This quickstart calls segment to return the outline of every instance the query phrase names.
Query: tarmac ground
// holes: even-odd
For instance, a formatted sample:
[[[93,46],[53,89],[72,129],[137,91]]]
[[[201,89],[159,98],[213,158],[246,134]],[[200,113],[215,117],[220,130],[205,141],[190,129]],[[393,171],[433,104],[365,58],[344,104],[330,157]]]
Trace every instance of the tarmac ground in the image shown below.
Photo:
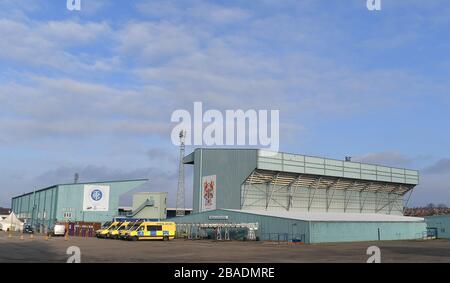
[[[268,242],[234,241],[190,240],[178,239],[166,242],[160,241],[141,241],[135,242],[116,240],[89,238],[72,237],[67,240],[63,237],[53,237],[47,240],[43,235],[36,235],[32,238],[26,234],[13,234],[11,239],[6,232],[0,232],[0,263],[9,262],[54,262],[65,263],[73,254],[68,253],[68,248],[74,246],[80,249],[80,261],[85,263],[94,262],[130,262],[163,263],[167,262],[194,263],[210,262],[215,263],[280,263],[287,262],[291,263],[312,262],[355,262],[364,263],[371,256],[367,254],[367,249],[372,246],[379,246],[381,253],[381,262],[390,263],[413,262],[445,262],[450,263],[450,240],[428,240],[365,242],[304,245]]]

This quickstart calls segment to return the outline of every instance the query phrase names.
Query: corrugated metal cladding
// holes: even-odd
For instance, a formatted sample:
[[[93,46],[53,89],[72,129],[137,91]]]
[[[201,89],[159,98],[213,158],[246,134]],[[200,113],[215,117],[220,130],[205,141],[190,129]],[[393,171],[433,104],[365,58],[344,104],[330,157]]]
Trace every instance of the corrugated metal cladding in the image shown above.
[[[324,221],[307,221],[264,215],[259,215],[248,212],[241,212],[218,209],[218,210],[204,212],[174,219],[175,223],[259,223],[259,229],[257,236],[262,240],[268,240],[301,239],[306,243],[346,242],[367,241],[390,240],[420,239],[426,231],[426,225],[424,221],[410,222],[358,222],[342,221],[338,222]],[[216,220],[226,218],[226,220]]]
[[[193,192],[193,208],[195,213],[200,212],[201,202],[201,179],[205,176],[216,175],[217,187],[217,208],[240,209],[241,199],[241,185],[250,174],[256,168],[257,150],[235,149],[196,149],[194,153],[194,169]]]
[[[201,206],[201,181],[203,176],[216,175],[217,187],[217,193],[216,208],[225,209],[277,210],[298,211],[312,211],[363,213],[403,214],[403,196],[419,182],[419,171],[390,167],[284,153],[269,153],[263,150],[251,149],[197,149],[183,160],[187,164],[194,164],[194,172],[193,187],[194,195],[193,202],[194,212],[200,212]]]
[[[419,171],[390,167],[284,153],[270,153],[255,149],[197,149],[184,159],[185,164],[194,164],[193,197],[194,214],[174,220],[178,223],[212,223],[208,215],[224,214],[228,216],[227,222],[239,223],[257,222],[260,226],[260,239],[271,239],[275,237],[302,238],[306,243],[414,239],[421,238],[426,230],[425,220],[403,221],[370,221],[370,217],[363,221],[313,221],[297,218],[276,217],[276,212],[306,212],[375,214],[384,215],[403,215],[403,196],[419,182]],[[216,210],[201,212],[202,189],[201,185],[202,177],[216,175],[217,196],[216,201]],[[259,211],[274,212],[268,215],[256,213]]]
[[[173,220],[177,223],[258,223],[259,227],[257,235],[261,240],[277,240],[279,235],[283,240],[286,233],[290,240],[293,236],[297,238],[303,238],[306,243],[310,243],[309,236],[309,224],[308,222],[291,219],[266,216],[257,215],[249,213],[244,213],[233,211],[217,209],[219,210],[203,212],[204,213],[192,214],[187,216],[174,218]],[[228,220],[215,220],[218,218],[224,219],[222,216],[226,216]],[[208,218],[213,215],[213,219]]]
[[[450,215],[441,215],[437,216],[430,216],[425,218],[427,225],[428,229],[435,229],[437,234],[437,238],[450,238]]]
[[[373,241],[380,240],[402,240],[421,239],[426,231],[426,225],[424,221],[420,222],[311,222],[311,232],[310,237],[312,243],[339,242]]]
[[[393,183],[417,185],[419,182],[419,171],[413,170],[376,165],[353,162],[317,157],[306,156],[297,154],[281,153],[274,154],[260,149],[258,153],[257,168],[259,169],[308,174],[357,179],[372,181],[389,182]]]
[[[73,221],[99,222],[109,221],[118,214],[119,201],[119,197],[123,194],[143,184],[149,180],[144,179],[139,180],[134,180],[88,183],[71,184],[57,185],[19,196],[12,199],[12,209],[19,218],[24,218],[29,223],[39,228],[44,229],[51,227],[57,222],[70,220]],[[109,211],[83,211],[84,185],[105,185],[110,187]]]

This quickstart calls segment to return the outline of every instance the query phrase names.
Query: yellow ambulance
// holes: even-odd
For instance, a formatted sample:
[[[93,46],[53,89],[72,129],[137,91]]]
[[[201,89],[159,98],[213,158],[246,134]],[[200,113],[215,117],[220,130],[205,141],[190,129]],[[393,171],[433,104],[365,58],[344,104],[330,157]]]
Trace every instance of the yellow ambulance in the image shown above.
[[[104,229],[99,229],[101,230],[96,231],[96,237],[99,238],[107,238],[109,235],[109,231],[114,230],[122,223],[116,221],[111,224],[111,225]]]
[[[162,240],[166,241],[174,239],[176,231],[176,226],[175,222],[143,222],[134,230],[129,232],[126,238],[131,241],[144,240]]]
[[[119,233],[119,238],[122,239],[127,239],[128,236],[130,232],[134,231],[139,228],[142,223],[142,221],[138,221],[134,222],[131,222],[127,229],[121,230]]]
[[[109,238],[112,239],[118,239],[121,231],[125,231],[129,229],[133,223],[128,221],[124,221],[115,227],[115,229],[110,229],[108,233],[109,233]]]

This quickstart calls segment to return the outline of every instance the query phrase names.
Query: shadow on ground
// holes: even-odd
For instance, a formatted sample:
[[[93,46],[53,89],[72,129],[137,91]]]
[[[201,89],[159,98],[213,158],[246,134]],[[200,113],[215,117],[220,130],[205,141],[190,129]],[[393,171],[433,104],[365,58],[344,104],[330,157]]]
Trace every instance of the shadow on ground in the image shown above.
[[[3,238],[0,242],[0,263],[38,263],[53,262],[64,263],[67,259],[68,256],[63,253],[55,251],[47,242],[34,240],[29,240],[29,239],[20,241],[13,239],[5,239]]]

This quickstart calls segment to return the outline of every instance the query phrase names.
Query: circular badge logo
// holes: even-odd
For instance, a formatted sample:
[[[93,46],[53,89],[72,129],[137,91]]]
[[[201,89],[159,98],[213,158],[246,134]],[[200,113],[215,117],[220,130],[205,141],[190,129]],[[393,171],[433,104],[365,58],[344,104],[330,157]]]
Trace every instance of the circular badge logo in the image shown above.
[[[92,200],[96,201],[100,201],[102,199],[103,195],[103,194],[100,189],[96,189],[91,192],[91,196]]]

